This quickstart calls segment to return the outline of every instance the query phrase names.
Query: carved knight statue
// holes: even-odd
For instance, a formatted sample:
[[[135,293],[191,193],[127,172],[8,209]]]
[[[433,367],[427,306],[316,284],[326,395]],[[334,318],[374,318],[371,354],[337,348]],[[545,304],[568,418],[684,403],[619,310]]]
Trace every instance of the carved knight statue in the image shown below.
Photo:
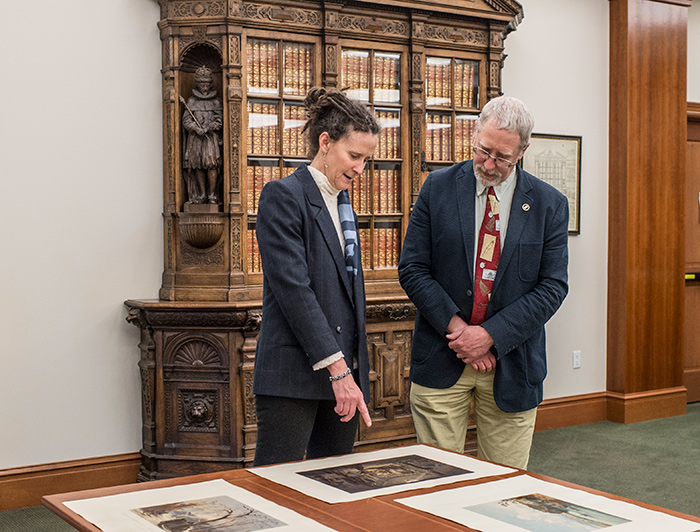
[[[222,161],[221,154],[222,137],[220,133],[223,123],[222,105],[213,86],[212,70],[205,66],[200,66],[195,73],[195,87],[190,98],[183,104],[185,108],[182,119],[184,139],[184,151],[182,163],[184,179],[187,185],[189,203],[207,203],[215,204],[219,202],[218,187],[219,175]]]

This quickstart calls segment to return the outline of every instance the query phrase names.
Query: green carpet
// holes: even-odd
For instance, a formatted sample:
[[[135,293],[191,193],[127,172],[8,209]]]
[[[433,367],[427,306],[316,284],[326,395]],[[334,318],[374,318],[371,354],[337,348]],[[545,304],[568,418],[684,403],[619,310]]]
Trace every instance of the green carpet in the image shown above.
[[[530,471],[700,517],[700,403],[688,405],[687,415],[626,425],[606,422],[535,432],[529,467]],[[75,529],[43,507],[31,507],[22,509],[0,512],[0,532],[75,532]]]
[[[625,425],[607,421],[586,425],[535,432],[529,467],[530,471],[700,517],[700,403],[689,404],[685,415]]]

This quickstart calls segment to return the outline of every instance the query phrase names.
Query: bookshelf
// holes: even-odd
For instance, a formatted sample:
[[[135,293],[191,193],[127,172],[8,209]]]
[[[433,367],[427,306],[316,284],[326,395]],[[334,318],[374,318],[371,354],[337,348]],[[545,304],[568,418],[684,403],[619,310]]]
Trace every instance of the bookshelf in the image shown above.
[[[158,300],[127,300],[128,320],[140,329],[143,433],[142,480],[247,466],[255,453],[256,425],[252,379],[256,342],[261,320],[263,274],[255,235],[259,194],[266,183],[289,175],[308,160],[306,141],[301,133],[306,119],[303,101],[308,90],[316,85],[341,88],[372,110],[383,128],[375,153],[349,192],[358,217],[367,295],[367,339],[371,362],[372,428],[360,427],[356,447],[365,450],[415,442],[408,396],[411,340],[415,310],[397,282],[397,265],[412,206],[428,171],[470,158],[474,120],[487,100],[501,93],[504,40],[522,19],[522,6],[515,0],[454,2],[399,0],[377,2],[342,0],[263,0],[255,2],[232,0],[159,0],[161,15],[163,102],[164,270]],[[213,86],[223,107],[221,142],[222,164],[218,171],[218,204],[192,204],[182,175],[183,104],[196,88],[195,72],[203,63],[213,71]]]
[[[426,115],[426,158],[428,171],[450,165],[463,160],[472,158],[472,141],[476,119],[482,104],[480,94],[481,86],[480,81],[483,62],[475,59],[426,55],[425,99],[427,108]]]

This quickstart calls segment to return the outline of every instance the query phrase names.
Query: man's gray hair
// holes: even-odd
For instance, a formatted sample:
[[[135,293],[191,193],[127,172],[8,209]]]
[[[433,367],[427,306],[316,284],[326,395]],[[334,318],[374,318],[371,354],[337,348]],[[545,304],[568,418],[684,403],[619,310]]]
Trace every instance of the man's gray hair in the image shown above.
[[[501,96],[489,101],[482,110],[477,121],[475,133],[478,134],[484,124],[491,122],[498,129],[503,129],[517,133],[521,140],[520,150],[522,150],[528,143],[534,127],[534,118],[528,109],[521,101],[516,98],[507,96]]]

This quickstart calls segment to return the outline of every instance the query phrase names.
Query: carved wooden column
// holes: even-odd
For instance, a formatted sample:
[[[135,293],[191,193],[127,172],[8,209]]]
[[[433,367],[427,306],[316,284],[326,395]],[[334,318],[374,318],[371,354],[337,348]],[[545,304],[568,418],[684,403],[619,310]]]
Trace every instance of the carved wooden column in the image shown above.
[[[410,108],[409,106],[411,129],[411,156],[412,160],[410,182],[410,204],[412,209],[417,199],[426,174],[425,153],[425,110],[426,110],[424,89],[425,75],[425,49],[422,41],[423,29],[427,19],[425,15],[418,13],[412,13],[411,19],[410,59],[409,70],[409,82]]]
[[[686,123],[687,11],[691,1],[677,0],[610,0],[610,98],[608,324],[607,356],[608,418],[618,422],[632,422],[685,413],[686,393],[683,382],[684,201]]]

